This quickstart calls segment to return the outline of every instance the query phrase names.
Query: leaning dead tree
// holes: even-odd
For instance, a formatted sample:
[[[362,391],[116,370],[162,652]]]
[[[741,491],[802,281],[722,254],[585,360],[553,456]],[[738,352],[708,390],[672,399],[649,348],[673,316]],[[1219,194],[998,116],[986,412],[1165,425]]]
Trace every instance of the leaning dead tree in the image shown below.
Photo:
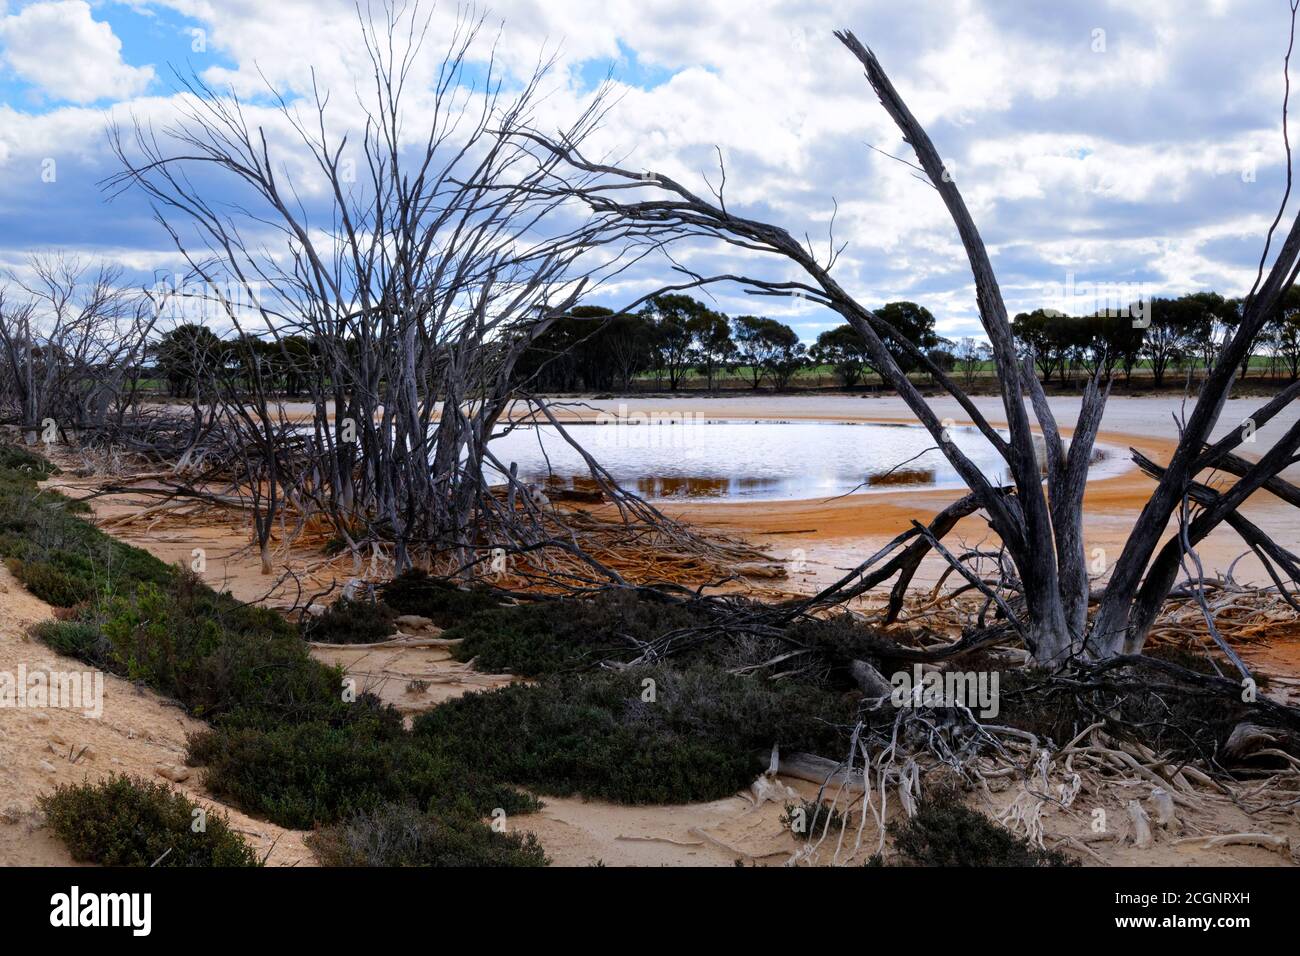
[[[272,533],[289,508],[296,523],[324,523],[360,564],[382,547],[398,570],[433,553],[451,556],[453,567],[470,568],[496,550],[572,553],[597,576],[618,578],[575,545],[573,533],[489,446],[520,385],[514,369],[522,353],[617,263],[583,266],[585,248],[559,214],[567,199],[541,190],[562,161],[512,134],[534,123],[551,63],[543,59],[515,93],[499,75],[492,46],[484,47],[483,19],[462,13],[440,54],[425,51],[431,19],[413,5],[359,13],[359,38],[368,56],[368,75],[355,91],[357,114],[349,115],[320,87],[299,101],[269,90],[272,106],[250,105],[195,78],[181,80],[189,94],[182,117],[161,132],[141,123],[111,133],[122,171],[105,184],[110,191],[140,190],[186,262],[190,274],[167,296],[199,299],[209,308],[203,322],[228,344],[221,362],[194,362],[193,440],[219,443],[203,460],[227,465],[254,516],[255,536],[268,572]],[[684,540],[687,533],[613,486],[621,510]],[[599,96],[563,135],[579,143],[599,121],[604,106]],[[296,406],[283,401],[275,380],[288,365],[305,396]],[[192,492],[200,476],[186,475],[184,493]]]
[[[926,551],[936,551],[1005,614],[1036,662],[1044,664],[1136,654],[1177,578],[1184,553],[1230,517],[1253,491],[1280,489],[1279,472],[1292,462],[1300,441],[1300,424],[1289,428],[1257,463],[1238,463],[1236,482],[1211,501],[1192,494],[1198,474],[1226,469],[1232,450],[1294,400],[1300,389],[1288,388],[1217,442],[1208,442],[1243,362],[1300,267],[1300,216],[1294,222],[1265,275],[1272,230],[1261,259],[1260,277],[1246,298],[1243,318],[1220,348],[1188,418],[1179,424],[1178,449],[1163,470],[1112,572],[1095,615],[1089,616],[1090,587],[1082,527],[1083,495],[1093,448],[1110,390],[1109,363],[1100,361],[1087,383],[1070,441],[1066,440],[1029,361],[1020,356],[990,257],[957,185],[936,148],[873,53],[849,31],[835,35],[865,71],[868,82],[915,155],[916,167],[944,204],[961,239],[974,281],[979,318],[990,343],[1006,424],[1006,438],[982,414],[960,384],[842,286],[832,272],[838,251],[832,242],[824,258],[781,226],[744,216],[726,202],[719,187],[705,197],[662,173],[633,170],[587,158],[579,142],[530,129],[516,133],[565,161],[541,188],[541,196],[581,200],[592,214],[587,241],[593,244],[624,242],[659,249],[684,240],[711,240],[792,263],[803,275],[794,281],[771,281],[744,274],[702,275],[674,263],[682,279],[673,290],[731,281],[758,295],[802,297],[836,312],[860,334],[876,368],[908,406],[971,491],[928,526],[917,525],[835,587],[840,596],[860,577],[878,584],[897,573],[904,588]],[[936,410],[904,372],[885,341],[896,343],[947,392],[1006,464],[1011,483],[996,486],[955,443]],[[941,543],[960,516],[981,511],[1000,540],[1009,572],[989,582]],[[1190,499],[1191,513],[1181,533],[1165,539],[1169,523]],[[888,558],[887,574],[874,574],[871,567]],[[1036,435],[1041,435],[1045,453],[1036,451]]]

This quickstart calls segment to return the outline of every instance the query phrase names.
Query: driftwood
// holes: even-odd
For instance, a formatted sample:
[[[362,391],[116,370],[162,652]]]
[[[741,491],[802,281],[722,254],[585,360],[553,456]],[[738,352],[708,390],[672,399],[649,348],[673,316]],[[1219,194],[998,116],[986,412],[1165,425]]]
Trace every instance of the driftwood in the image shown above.
[[[795,753],[781,756],[778,770],[779,774],[850,792],[862,792],[864,788],[861,773],[854,773],[843,768],[843,764],[827,758],[805,753]]]
[[[1175,845],[1197,844],[1206,849],[1212,849],[1230,846],[1253,846],[1274,851],[1293,859],[1295,855],[1291,839],[1283,835],[1263,833],[1231,833],[1187,838],[1175,841]]]
[[[853,660],[850,666],[850,672],[854,680],[863,692],[866,698],[880,700],[889,698],[893,691],[891,683],[871,664],[862,660]]]
[[[1245,762],[1259,755],[1261,751],[1294,747],[1298,740],[1297,735],[1282,728],[1266,727],[1251,723],[1238,723],[1220,749],[1220,759],[1228,764]]]

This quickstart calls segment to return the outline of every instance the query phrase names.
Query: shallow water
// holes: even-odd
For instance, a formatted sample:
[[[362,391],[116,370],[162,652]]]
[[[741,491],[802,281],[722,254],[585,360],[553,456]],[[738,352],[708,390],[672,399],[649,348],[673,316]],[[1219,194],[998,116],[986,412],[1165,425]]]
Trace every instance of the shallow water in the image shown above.
[[[565,429],[624,486],[651,500],[713,499],[745,501],[809,499],[910,488],[958,488],[964,485],[923,427],[913,425],[808,421],[740,421],[678,418],[673,420],[570,425]],[[530,482],[550,481],[565,487],[590,487],[586,464],[552,425],[516,427],[492,440],[491,451],[506,465],[517,462],[520,479]],[[974,427],[954,426],[949,430],[958,446],[996,483],[1007,480],[1005,464]]]

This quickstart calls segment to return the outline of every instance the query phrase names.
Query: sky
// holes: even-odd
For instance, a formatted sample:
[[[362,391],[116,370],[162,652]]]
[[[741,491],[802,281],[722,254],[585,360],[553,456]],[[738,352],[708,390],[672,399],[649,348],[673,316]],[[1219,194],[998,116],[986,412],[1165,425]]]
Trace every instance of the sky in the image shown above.
[[[1004,0],[726,0],[503,0],[482,8],[506,83],[520,81],[543,54],[555,56],[539,118],[557,128],[576,117],[604,77],[612,75],[618,101],[593,138],[592,150],[636,169],[660,170],[703,192],[718,181],[717,154],[725,159],[728,209],[781,225],[823,251],[833,210],[835,242],[846,244],[834,274],[868,307],[907,298],[932,310],[941,335],[979,335],[972,283],[959,240],[936,192],[888,154],[912,158],[853,59],[831,33],[848,27],[873,49],[943,156],[981,229],[1011,313],[1044,307],[1084,313],[1111,294],[1173,295],[1207,289],[1238,296],[1249,288],[1286,180],[1281,114],[1289,13],[1285,0],[1186,0],[1180,3]],[[56,249],[122,267],[127,281],[143,283],[184,263],[141,194],[109,195],[102,182],[118,170],[106,133],[112,123],[142,122],[164,131],[182,107],[177,75],[194,75],[251,103],[253,122],[267,122],[288,174],[303,173],[269,107],[268,89],[295,101],[315,83],[332,93],[338,124],[360,128],[355,94],[366,73],[353,0],[56,0],[0,2],[0,269],[23,279],[31,254]],[[753,297],[732,286],[712,288],[713,306],[730,314],[761,313],[788,323],[808,342],[837,320],[812,302]],[[598,290],[593,303],[617,306],[671,280],[664,262],[645,265]],[[795,276],[742,250],[700,247],[692,265],[703,270]],[[432,11],[430,52],[448,37],[457,7],[445,3]],[[214,179],[213,195],[236,208],[241,199],[234,185]],[[486,41],[470,53],[480,66],[492,51]]]

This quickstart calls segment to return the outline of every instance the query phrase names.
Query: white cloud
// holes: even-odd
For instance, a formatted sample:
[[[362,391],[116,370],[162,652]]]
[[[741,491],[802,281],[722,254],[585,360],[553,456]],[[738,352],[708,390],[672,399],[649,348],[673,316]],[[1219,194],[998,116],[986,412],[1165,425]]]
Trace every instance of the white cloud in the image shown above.
[[[19,13],[0,19],[0,42],[4,45],[4,60],[23,79],[36,86],[50,98],[84,104],[103,99],[118,100],[142,93],[154,77],[152,66],[136,67],[124,63],[121,54],[121,44],[109,24],[94,20],[90,7],[84,0],[61,0],[57,2],[38,2],[23,8]]]
[[[1011,310],[1034,308],[1044,283],[1072,272],[1097,281],[1139,279],[1173,292],[1212,285],[1229,295],[1249,286],[1263,233],[1280,194],[1279,114],[1286,11],[1263,12],[1249,0],[1191,0],[1179,5],[1135,4],[1121,0],[1066,0],[1040,5],[965,0],[733,0],[492,0],[481,55],[495,45],[496,65],[519,77],[532,67],[541,49],[560,50],[551,90],[538,109],[538,125],[553,129],[578,114],[595,59],[613,60],[627,87],[588,152],[663,171],[705,192],[704,173],[717,184],[715,144],[726,156],[728,206],[777,223],[823,247],[832,205],[838,203],[834,238],[850,243],[836,270],[842,283],[871,305],[902,297],[927,305],[954,337],[977,327],[969,270],[951,222],[935,194],[903,166],[866,149],[868,143],[906,158],[910,155],[850,56],[831,35],[832,28],[851,27],[878,55],[949,163],[988,242]],[[354,0],[157,0],[159,16],[203,27],[211,56],[188,61],[209,81],[257,98],[267,82],[291,96],[308,92],[313,78],[331,93],[332,126],[359,129],[365,118],[353,92],[369,87],[365,50],[358,41]],[[101,208],[95,183],[114,169],[105,151],[100,110],[66,106],[28,112],[0,109],[0,199],[46,211],[7,237],[9,247],[93,240],[126,261],[143,261],[168,244],[164,234],[125,203]],[[85,103],[109,99],[160,128],[176,117],[176,98],[140,96],[153,70],[125,65],[113,31],[80,1],[32,4],[0,20],[0,38],[12,68],[55,100]],[[430,115],[429,78],[452,33],[458,5],[425,1],[434,20],[408,90],[413,108],[403,132],[419,137]],[[716,289],[720,307],[733,314],[761,310],[797,323],[830,321],[809,306]],[[742,251],[692,251],[713,272],[760,271]],[[254,105],[247,115],[289,154],[283,121]],[[605,293],[645,292],[667,273],[628,274]],[[42,157],[58,157],[61,178],[47,187],[38,176]],[[315,183],[288,154],[290,177],[309,199]],[[149,14],[149,0],[113,7],[116,17]],[[1095,29],[1106,30],[1105,51],[1093,50]]]

